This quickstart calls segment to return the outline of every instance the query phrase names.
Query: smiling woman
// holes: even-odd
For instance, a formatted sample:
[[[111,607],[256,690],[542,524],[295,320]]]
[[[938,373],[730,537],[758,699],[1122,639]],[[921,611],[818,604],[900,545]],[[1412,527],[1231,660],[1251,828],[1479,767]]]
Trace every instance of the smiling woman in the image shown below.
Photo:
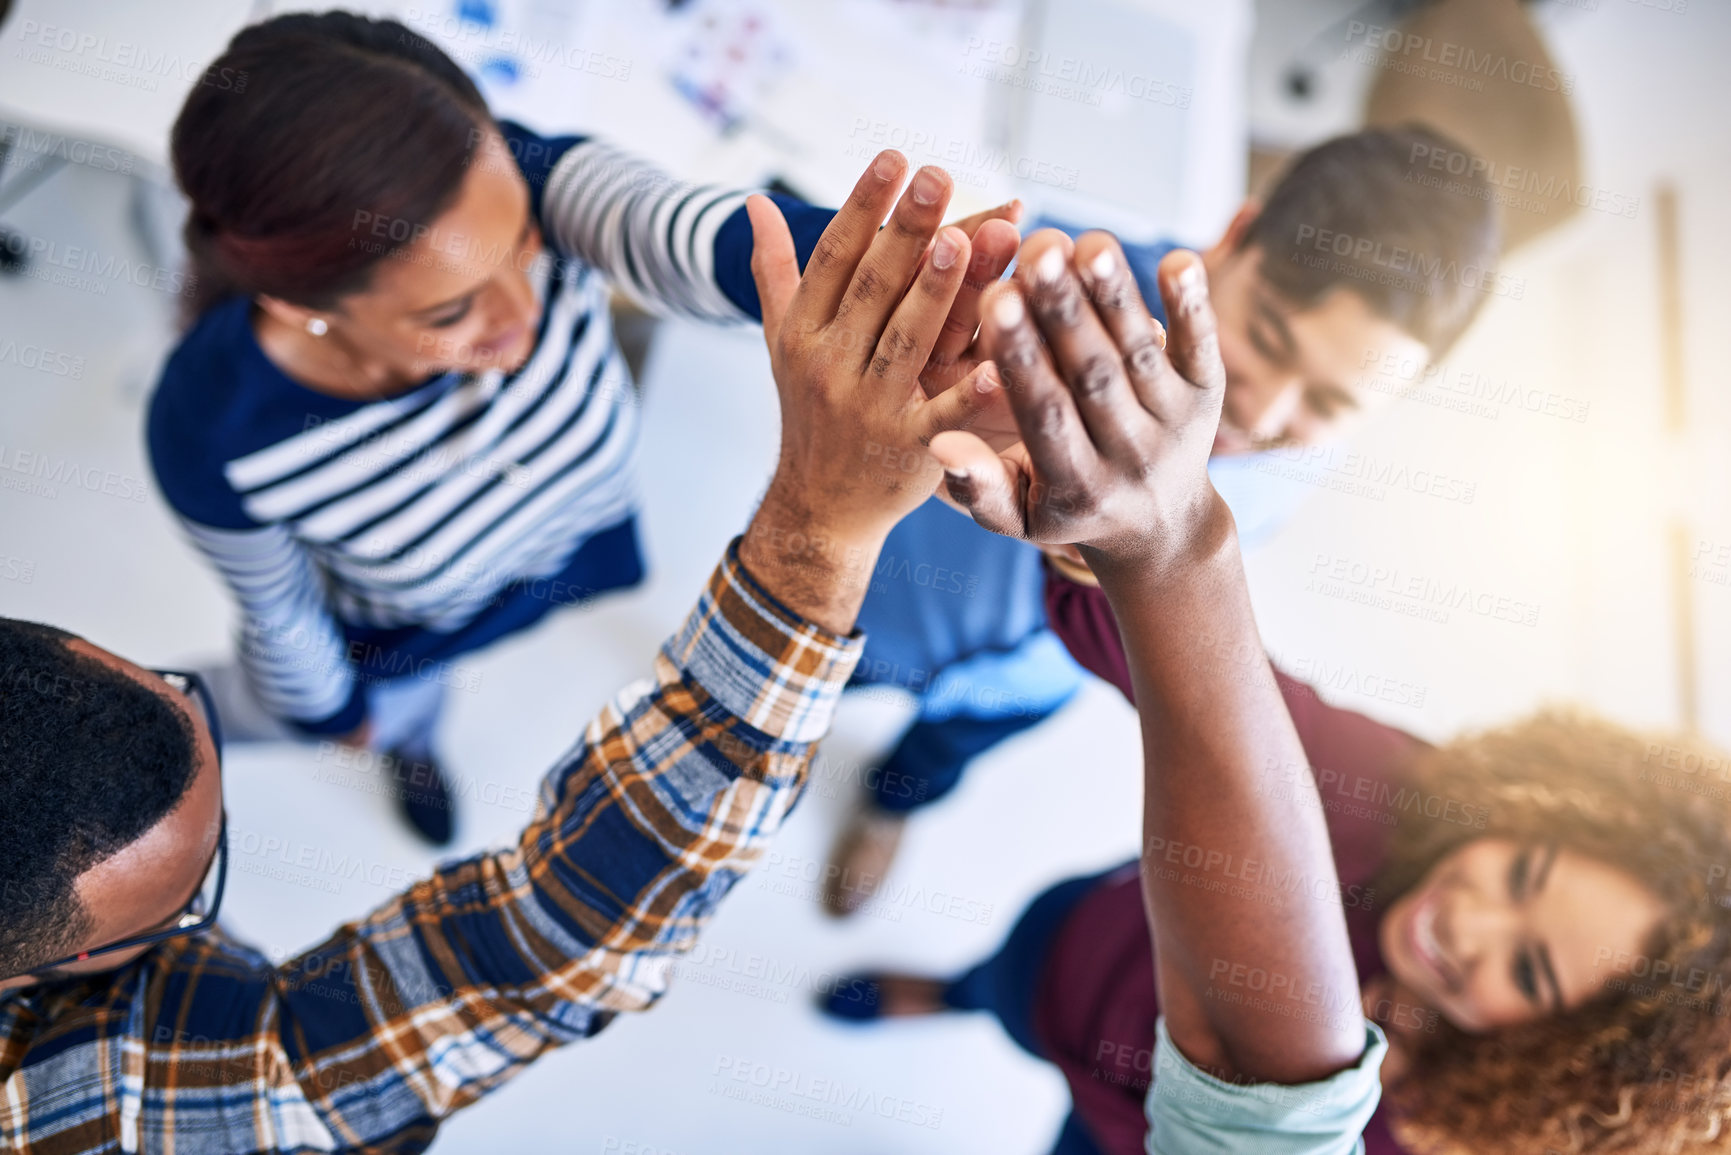
[[[1366,1155],[1527,1155],[1723,1151],[1731,1137],[1722,1071],[1731,1033],[1731,763],[1697,742],[1644,736],[1583,715],[1555,712],[1432,748],[1402,732],[1322,701],[1313,687],[1276,673],[1307,762],[1268,772],[1260,793],[1294,806],[1296,776],[1315,778],[1333,848],[1333,879],[1270,870],[1260,858],[1209,855],[1200,844],[1167,845],[1155,863],[1210,893],[1247,894],[1271,907],[1344,911],[1363,1009],[1389,1036],[1382,1104],[1363,1133]],[[949,981],[907,974],[851,975],[823,1005],[835,1017],[858,1019],[989,1009],[1021,1046],[1062,1069],[1076,1104],[1057,1150],[1123,1155],[1144,1151],[1144,1097],[1154,1076],[1155,1020],[1162,1011],[1142,878],[1132,866],[1055,885],[1025,910],[996,954]],[[1047,605],[1055,630],[1083,666],[1132,694],[1118,624],[1100,589],[1053,575]],[[1260,1008],[1274,1018],[1358,1012],[1314,996],[1283,960],[1238,967],[1210,966],[1209,1000]]]
[[[1418,1038],[1406,1076],[1390,1093],[1402,1120],[1396,1132],[1418,1150],[1540,1150],[1576,1134],[1590,1151],[1689,1150],[1684,1139],[1718,1129],[1725,1105],[1718,1097],[1719,1072],[1731,1047],[1731,920],[1723,865],[1731,851],[1731,812],[1723,782],[1674,776],[1662,769],[1664,753],[1696,747],[1655,741],[1590,718],[1550,713],[1518,725],[1458,740],[1429,753],[1415,769],[1429,791],[1474,800],[1488,810],[1485,830],[1431,822],[1394,841],[1381,885],[1401,897],[1384,913],[1380,936],[1389,969],[1444,1016],[1439,1029]]]
[[[546,137],[492,117],[471,80],[431,43],[399,24],[335,12],[284,16],[240,31],[217,65],[247,74],[246,95],[195,87],[173,130],[175,173],[191,204],[185,232],[198,276],[195,317],[164,371],[149,411],[149,446],[158,483],[192,539],[226,578],[241,609],[239,659],[248,693],[277,727],[270,735],[328,737],[395,758],[403,815],[430,842],[454,835],[450,793],[434,757],[434,731],[455,659],[532,625],[551,610],[635,584],[644,574],[635,531],[637,392],[609,329],[609,291],[616,286],[653,311],[728,323],[758,317],[744,192],[684,185],[605,145],[576,136]],[[832,214],[780,197],[802,263]]]

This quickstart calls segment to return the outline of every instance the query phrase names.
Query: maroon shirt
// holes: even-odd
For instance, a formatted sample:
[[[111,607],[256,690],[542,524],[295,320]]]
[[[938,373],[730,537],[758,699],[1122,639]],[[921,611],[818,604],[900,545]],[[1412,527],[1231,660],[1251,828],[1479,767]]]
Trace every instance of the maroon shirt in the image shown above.
[[[1137,863],[1131,863],[1108,876],[1076,905],[1053,939],[1036,992],[1032,1027],[1043,1053],[1064,1072],[1079,1117],[1106,1155],[1141,1155],[1146,1127],[1143,1106],[1151,1071],[1158,1008],[1153,947],[1143,905]],[[1375,933],[1387,898],[1374,892],[1374,878],[1385,861],[1389,835],[1401,819],[1422,810],[1424,798],[1405,785],[1413,756],[1426,746],[1421,740],[1352,712],[1326,705],[1307,685],[1276,671],[1276,678],[1307,755],[1325,806],[1351,944],[1361,983],[1385,972]],[[1046,602],[1050,625],[1079,663],[1132,697],[1128,664],[1115,618],[1103,591],[1076,583],[1048,570]],[[1390,1137],[1380,1109],[1365,1132],[1366,1155],[1399,1155],[1405,1150]]]

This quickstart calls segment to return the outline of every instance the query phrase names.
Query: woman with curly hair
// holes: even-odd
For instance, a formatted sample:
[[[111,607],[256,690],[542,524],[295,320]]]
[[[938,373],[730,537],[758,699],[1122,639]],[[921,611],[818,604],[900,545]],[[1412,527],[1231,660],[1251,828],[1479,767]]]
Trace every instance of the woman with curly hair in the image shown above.
[[[1322,800],[1340,881],[1335,893],[1191,846],[1149,847],[1198,886],[1255,893],[1268,903],[1317,902],[1344,906],[1366,1014],[1390,1036],[1382,1105],[1364,1134],[1367,1154],[1489,1152],[1518,1154],[1731,1151],[1731,760],[1694,742],[1645,736],[1585,716],[1555,711],[1433,748],[1407,734],[1321,702],[1307,685],[1276,673]],[[881,972],[838,982],[824,1009],[853,1021],[955,1010],[992,1010],[1022,1047],[1062,1069],[1074,1103],[1054,1150],[1061,1155],[1142,1152],[1159,1001],[1139,873],[1136,864],[1059,884],[1030,904],[998,953],[954,980]],[[1052,625],[1081,663],[1130,695],[1129,672],[1112,610],[1085,574],[1056,559],[1047,590]],[[1220,967],[1208,997],[1266,1004],[1275,1014],[1329,1013],[1282,989],[1276,960],[1266,970]],[[1300,769],[1268,772],[1266,789],[1283,795]]]

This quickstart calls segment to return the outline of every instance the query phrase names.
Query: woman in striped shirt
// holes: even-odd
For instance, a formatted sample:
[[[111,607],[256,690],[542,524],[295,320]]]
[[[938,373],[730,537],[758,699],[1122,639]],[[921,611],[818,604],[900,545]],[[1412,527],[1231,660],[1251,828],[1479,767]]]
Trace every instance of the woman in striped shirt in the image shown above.
[[[376,750],[409,823],[435,844],[451,838],[453,789],[433,758],[433,731],[445,689],[473,676],[454,659],[533,624],[551,609],[636,583],[644,571],[635,530],[637,426],[634,385],[609,327],[610,284],[654,311],[724,322],[759,318],[744,192],[686,186],[603,144],[579,137],[543,138],[512,122],[494,122],[473,83],[434,45],[397,23],[332,13],[285,16],[242,30],[214,66],[244,79],[244,91],[195,86],[173,130],[174,170],[192,205],[186,231],[198,283],[197,318],[165,367],[150,407],[147,442],[159,485],[195,543],[224,576],[240,606],[239,661],[250,696],[286,731]],[[803,263],[833,214],[779,197]],[[997,253],[1007,265],[1015,240],[979,245],[975,262]]]

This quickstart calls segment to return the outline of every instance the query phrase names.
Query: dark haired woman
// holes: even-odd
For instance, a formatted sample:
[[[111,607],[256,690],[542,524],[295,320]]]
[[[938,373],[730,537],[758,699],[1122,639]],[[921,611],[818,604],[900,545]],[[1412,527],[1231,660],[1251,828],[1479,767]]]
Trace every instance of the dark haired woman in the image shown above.
[[[545,138],[492,116],[470,79],[434,45],[399,24],[337,12],[281,17],[240,31],[216,65],[247,76],[245,98],[206,86],[191,92],[172,133],[176,177],[192,204],[186,234],[198,280],[197,318],[166,366],[149,411],[148,443],[159,486],[197,544],[227,580],[242,610],[240,659],[253,699],[291,731],[378,750],[409,822],[435,844],[450,838],[455,789],[433,761],[432,734],[444,689],[471,676],[452,659],[531,625],[551,609],[636,583],[644,572],[634,526],[637,417],[632,382],[609,329],[609,285],[657,311],[722,322],[758,318],[744,193],[683,185],[605,145],[579,137]],[[779,197],[803,261],[833,214]],[[968,233],[1008,208],[960,223]],[[1007,264],[1015,238],[996,246]]]
[[[1389,1035],[1383,1104],[1364,1134],[1366,1155],[1731,1151],[1731,1088],[1722,1075],[1731,1046],[1731,809],[1726,802],[1731,764],[1689,744],[1649,740],[1592,719],[1550,714],[1432,748],[1402,732],[1321,702],[1306,685],[1279,675],[1280,686],[1316,778],[1334,848],[1340,892],[1311,894],[1302,880],[1271,878],[1253,862],[1211,862],[1202,847],[1166,847],[1165,857],[1203,885],[1253,888],[1271,901],[1343,903],[1363,995],[1363,1011]],[[1054,1155],[1142,1153],[1159,999],[1138,870],[1135,865],[1058,884],[1030,904],[995,955],[951,981],[904,974],[864,975],[838,982],[824,1009],[850,1020],[989,1009],[1021,1046],[1063,1071],[1074,1103]],[[1081,663],[1130,695],[1129,673],[1112,611],[1084,568],[1058,558],[1046,598],[1053,627]],[[1263,1001],[1279,1014],[1315,1013],[1295,992],[1280,992],[1278,959],[1266,970],[1221,968],[1208,997]],[[1266,788],[1290,792],[1276,772]]]

